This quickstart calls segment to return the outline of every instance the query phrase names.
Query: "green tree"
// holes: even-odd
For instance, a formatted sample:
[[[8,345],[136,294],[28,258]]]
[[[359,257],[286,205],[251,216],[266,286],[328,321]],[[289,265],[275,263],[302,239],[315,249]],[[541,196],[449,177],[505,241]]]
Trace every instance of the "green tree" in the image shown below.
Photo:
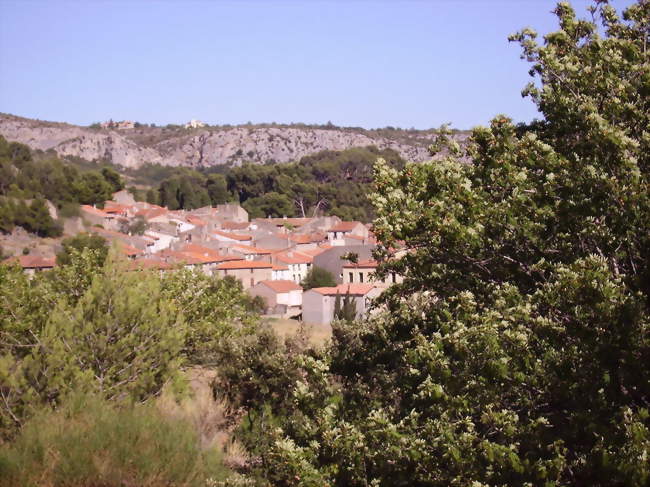
[[[58,253],[56,257],[58,265],[69,265],[72,261],[72,253],[73,249],[79,252],[86,248],[96,250],[97,252],[97,263],[92,267],[102,267],[108,253],[108,245],[106,239],[98,235],[86,233],[81,233],[72,237],[68,237],[62,241],[62,250]]]
[[[31,202],[29,209],[29,216],[25,224],[25,229],[34,233],[35,233],[41,237],[56,237],[62,235],[62,228],[51,216],[45,202],[42,198],[37,198]]]
[[[295,211],[293,203],[288,196],[274,192],[269,192],[260,196],[246,200],[243,206],[249,213],[252,218],[278,217],[289,216],[293,216]]]
[[[594,20],[579,20],[566,2],[556,7],[561,30],[547,35],[540,45],[530,29],[516,35],[539,83],[526,88],[545,118],[528,126],[515,126],[506,116],[497,116],[488,128],[476,128],[466,149],[443,136],[431,150],[446,149],[439,160],[398,170],[380,159],[375,166],[374,231],[379,239],[380,276],[394,271],[405,279],[382,294],[377,315],[368,321],[335,326],[332,349],[320,361],[301,363],[300,379],[294,383],[292,401],[286,401],[259,445],[270,445],[260,456],[265,477],[278,484],[291,484],[298,477],[303,485],[540,485],[645,486],[650,480],[650,370],[645,366],[650,360],[650,168],[648,46],[650,2],[642,0],[625,9],[622,19],[606,1],[598,0],[593,7]],[[399,259],[393,252],[402,245],[406,251]]]
[[[327,270],[317,266],[312,266],[301,283],[301,285],[305,291],[316,287],[331,287],[336,286],[336,282],[332,274]]]
[[[221,174],[212,174],[207,177],[206,187],[212,206],[227,203],[231,199],[231,195],[228,190],[227,183],[225,176]]]
[[[113,192],[121,191],[125,186],[122,178],[119,173],[112,168],[108,167],[103,167],[101,173],[105,180],[111,187]]]
[[[244,292],[240,281],[230,277],[219,279],[197,272],[184,269],[165,275],[162,281],[162,291],[165,297],[173,302],[189,324],[185,339],[183,352],[190,363],[200,364],[213,357],[217,350],[224,342],[236,335],[246,334],[257,324],[259,316],[252,308],[253,300]]]
[[[354,299],[350,295],[348,290],[342,300],[340,299],[340,295],[337,293],[335,301],[334,314],[334,319],[345,321],[351,323],[355,320],[356,316],[356,307]]]

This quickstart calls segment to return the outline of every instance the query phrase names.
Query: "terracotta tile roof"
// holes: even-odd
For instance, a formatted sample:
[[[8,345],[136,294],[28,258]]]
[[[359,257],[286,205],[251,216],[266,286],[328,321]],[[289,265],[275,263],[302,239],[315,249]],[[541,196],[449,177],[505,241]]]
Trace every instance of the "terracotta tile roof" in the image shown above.
[[[130,245],[123,242],[120,242],[119,250],[126,255],[130,257],[130,256],[134,256],[139,255],[144,253],[144,252]]]
[[[141,210],[135,213],[135,216],[141,216],[148,220],[161,216],[167,215],[170,212],[165,208],[152,208],[148,209]]]
[[[258,282],[268,287],[277,293],[284,293],[292,291],[302,290],[301,286],[289,280],[266,280]]]
[[[272,264],[266,262],[238,260],[236,261],[225,262],[218,265],[217,269],[221,270],[240,269],[250,269],[263,268],[272,269]]]
[[[108,216],[108,214],[102,210],[89,205],[81,205],[81,210],[95,215],[98,216],[104,217]]]
[[[309,255],[313,257],[314,257],[322,253],[331,248],[333,247],[329,245],[324,245],[318,247],[314,249],[302,249],[301,248],[300,253]]]
[[[109,201],[108,200],[105,204],[104,208],[104,212],[109,213],[119,213],[126,212],[131,209],[131,206],[125,205],[120,204]]]
[[[191,253],[185,252],[181,252],[169,250],[164,250],[156,254],[156,256],[162,258],[167,262],[177,263],[181,263],[189,265],[200,265],[208,263],[203,256],[195,255]]]
[[[192,224],[198,226],[203,226],[207,225],[207,222],[206,222],[200,218],[195,216],[188,215],[186,218],[187,221]]]
[[[348,263],[343,266],[343,268],[375,268],[379,265],[376,261],[372,260],[367,260],[365,261],[360,261],[356,264],[352,263]]]
[[[238,244],[236,245],[232,245],[230,248],[244,254],[251,255],[268,255],[273,252],[270,250],[247,245]]]
[[[287,264],[307,264],[313,262],[313,256],[307,254],[302,252],[294,251],[283,251],[275,254],[275,259],[280,262]]]
[[[225,257],[224,255],[220,254],[217,250],[197,244],[189,243],[185,243],[180,249],[181,252],[194,252],[204,254],[210,256],[216,256]]]
[[[250,225],[250,222],[242,222],[226,221],[221,224],[221,228],[224,230],[241,230],[248,229]]]
[[[218,230],[213,230],[212,234],[214,234],[234,240],[241,241],[248,241],[252,240],[252,236],[248,235],[244,235],[227,232],[223,232]]]
[[[281,265],[273,264],[272,267],[273,270],[283,271],[287,271],[290,269],[286,266]]]
[[[40,256],[34,255],[23,255],[19,256],[11,257],[2,262],[6,264],[11,264],[16,263],[20,265],[23,269],[38,269],[51,268],[56,265],[56,258],[48,258]]]
[[[364,225],[360,222],[356,221],[343,221],[332,227],[327,231],[346,232],[348,232],[353,230],[357,225]]]
[[[328,287],[312,288],[311,291],[314,291],[320,294],[330,296],[334,295],[339,294],[343,296],[347,294],[354,295],[363,296],[376,287],[370,284],[341,284],[335,287]]]

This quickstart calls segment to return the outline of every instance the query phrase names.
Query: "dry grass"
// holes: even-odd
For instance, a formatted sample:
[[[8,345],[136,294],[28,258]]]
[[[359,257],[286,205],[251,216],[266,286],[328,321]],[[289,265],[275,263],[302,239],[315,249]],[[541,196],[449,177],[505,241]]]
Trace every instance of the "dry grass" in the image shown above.
[[[282,339],[302,333],[306,335],[311,344],[318,347],[322,346],[330,340],[332,335],[332,329],[330,325],[326,325],[306,324],[297,320],[281,318],[267,318],[266,321],[271,327]]]
[[[194,367],[185,371],[190,391],[189,395],[178,401],[171,392],[165,392],[157,401],[157,405],[163,414],[191,422],[194,426],[199,436],[201,447],[205,449],[216,448],[223,452],[223,460],[226,465],[236,468],[243,466],[247,460],[247,456],[243,447],[231,437],[235,426],[227,415],[225,405],[213,397],[211,384],[216,375],[216,371],[200,367]]]

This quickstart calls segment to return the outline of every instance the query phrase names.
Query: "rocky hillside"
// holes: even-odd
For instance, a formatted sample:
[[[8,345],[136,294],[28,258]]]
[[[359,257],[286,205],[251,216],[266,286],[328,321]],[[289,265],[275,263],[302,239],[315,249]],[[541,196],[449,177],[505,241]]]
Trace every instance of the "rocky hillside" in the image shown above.
[[[143,127],[121,130],[84,127],[61,123],[39,121],[0,113],[0,134],[9,140],[24,143],[35,149],[56,151],[60,157],[73,156],[90,161],[105,160],[124,167],[136,168],[148,163],[176,166],[204,167],[224,164],[235,165],[248,161],[260,163],[295,161],[306,155],[325,150],[341,150],[352,147],[374,145],[381,149],[390,148],[398,152],[405,160],[422,161],[429,157],[427,148],[435,134],[430,131],[375,130],[329,127],[323,128],[280,126],[263,126],[209,127],[197,129],[187,129],[179,126],[157,127]],[[467,134],[459,133],[457,137],[463,140]]]

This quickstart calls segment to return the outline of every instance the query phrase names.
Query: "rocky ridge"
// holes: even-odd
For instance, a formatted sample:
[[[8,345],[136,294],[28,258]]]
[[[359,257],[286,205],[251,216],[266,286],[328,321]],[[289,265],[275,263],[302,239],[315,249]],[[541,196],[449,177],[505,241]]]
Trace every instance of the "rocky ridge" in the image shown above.
[[[74,156],[90,161],[108,161],[127,168],[137,168],[148,163],[172,166],[206,167],[224,164],[237,165],[247,161],[260,163],[297,161],[304,156],[324,150],[341,150],[353,147],[374,145],[381,149],[391,148],[399,153],[404,159],[419,162],[430,158],[427,148],[433,137],[432,132],[414,131],[402,131],[399,138],[386,137],[364,129],[240,126],[193,129],[156,127],[147,127],[125,130],[100,129],[29,119],[0,113],[0,135],[11,141],[18,141],[35,149],[56,151],[59,156]],[[467,136],[461,133],[457,137],[462,140]]]

